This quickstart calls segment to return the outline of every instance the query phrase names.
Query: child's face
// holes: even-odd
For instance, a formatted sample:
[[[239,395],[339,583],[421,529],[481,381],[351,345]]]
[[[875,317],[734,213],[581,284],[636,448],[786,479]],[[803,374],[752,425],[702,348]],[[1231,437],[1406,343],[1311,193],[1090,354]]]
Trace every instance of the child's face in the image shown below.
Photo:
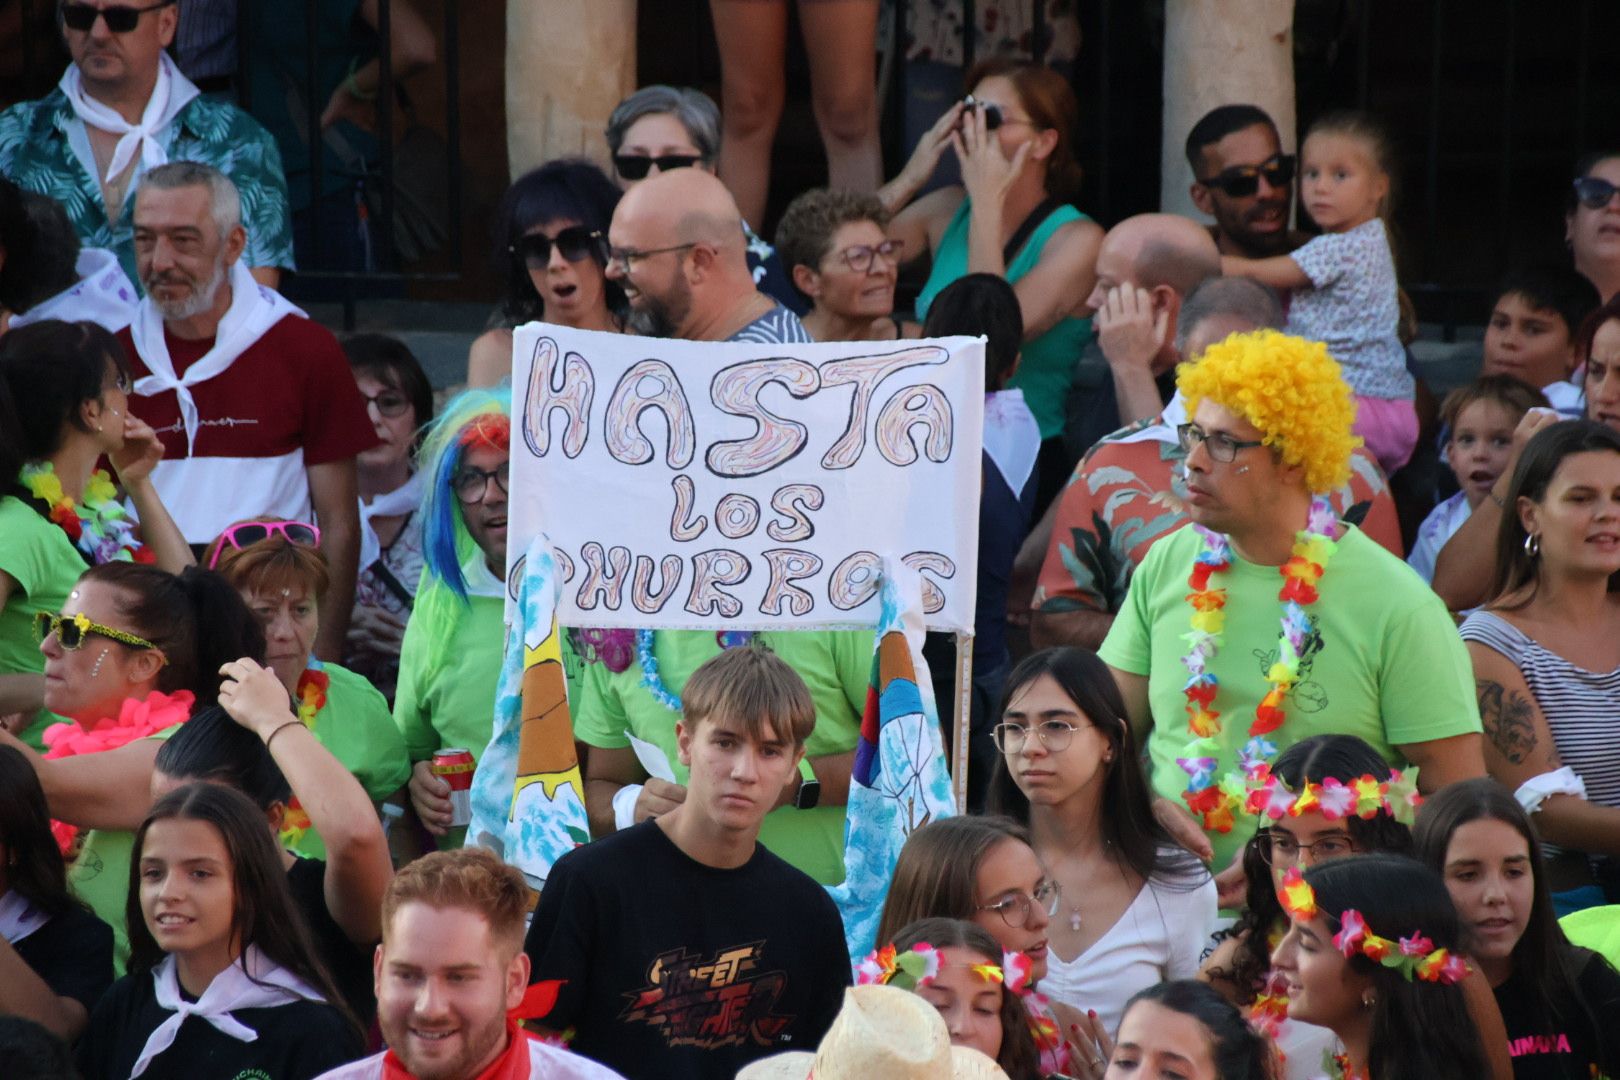
[[[1574,358],[1569,328],[1560,314],[1552,309],[1536,307],[1520,293],[1507,293],[1497,300],[1485,333],[1482,375],[1507,375],[1539,388],[1568,377],[1573,368]]]
[[[1506,468],[1511,455],[1513,433],[1518,420],[1511,410],[1498,401],[1480,400],[1469,403],[1459,412],[1448,447],[1449,464],[1470,506],[1475,507],[1484,499]]]
[[[1351,136],[1333,133],[1319,133],[1309,137],[1304,144],[1301,189],[1302,202],[1315,222],[1327,232],[1342,232],[1365,223],[1378,215],[1379,208],[1389,189],[1389,178],[1377,167],[1369,148],[1363,140]]]
[[[234,953],[232,937],[234,894],[232,862],[220,832],[211,823],[189,818],[163,818],[152,823],[146,834],[139,865],[141,910],[148,930],[164,952],[183,955],[222,956],[227,964]]]

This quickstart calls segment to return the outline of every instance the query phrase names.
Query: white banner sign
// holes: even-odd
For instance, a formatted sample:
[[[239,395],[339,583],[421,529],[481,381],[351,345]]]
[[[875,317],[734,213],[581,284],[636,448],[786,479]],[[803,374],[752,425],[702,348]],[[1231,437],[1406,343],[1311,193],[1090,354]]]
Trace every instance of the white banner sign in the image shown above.
[[[590,332],[534,322],[515,332],[511,489],[507,551],[517,560],[537,534],[550,537],[564,581],[558,616],[564,626],[744,629],[874,626],[878,619],[880,561],[888,554],[922,573],[927,626],[971,633],[974,615],[983,414],[983,345],[979,339],[777,345],[685,342]]]

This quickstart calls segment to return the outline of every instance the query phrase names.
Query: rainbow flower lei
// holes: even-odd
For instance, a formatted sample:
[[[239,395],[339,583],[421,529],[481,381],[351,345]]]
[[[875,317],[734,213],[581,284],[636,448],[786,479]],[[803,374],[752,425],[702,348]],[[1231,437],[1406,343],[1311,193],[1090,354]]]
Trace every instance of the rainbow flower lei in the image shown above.
[[[1458,983],[1469,972],[1466,961],[1442,947],[1436,948],[1433,942],[1421,933],[1391,941],[1372,932],[1361,913],[1355,909],[1347,909],[1338,918],[1340,928],[1331,941],[1347,960],[1358,953],[1385,967],[1397,971],[1408,981],[1418,980],[1446,985]],[[1285,911],[1295,920],[1311,920],[1321,913],[1313,890],[1297,866],[1289,868],[1279,889],[1279,899]]]
[[[46,508],[45,517],[61,528],[83,557],[93,565],[114,561],[155,562],[155,557],[135,536],[135,524],[118,500],[116,488],[105,470],[95,470],[87,483],[82,502],[76,502],[66,494],[49,461],[24,465],[19,477],[21,485]]]
[[[1182,637],[1189,645],[1182,662],[1189,674],[1184,690],[1191,739],[1177,763],[1190,778],[1182,798],[1208,831],[1231,832],[1237,813],[1246,809],[1248,785],[1257,777],[1269,774],[1269,765],[1279,748],[1264,737],[1280,728],[1286,719],[1282,701],[1297,681],[1310,624],[1304,609],[1319,598],[1317,586],[1338,544],[1334,538],[1336,516],[1327,498],[1315,496],[1311,505],[1306,528],[1298,533],[1289,558],[1278,570],[1285,581],[1278,595],[1282,606],[1278,657],[1265,676],[1270,688],[1257,707],[1239,761],[1240,769],[1216,779],[1222,714],[1214,708],[1219,682],[1210,667],[1218,651],[1224,627],[1227,591],[1211,585],[1211,577],[1231,567],[1231,547],[1226,536],[1194,524],[1205,542],[1189,578],[1190,630]]]
[[[683,711],[683,703],[679,696],[665,687],[660,678],[659,665],[653,653],[654,631],[643,629],[636,631],[635,637],[637,660],[642,670],[640,684],[656,700],[670,710],[679,713]],[[753,638],[753,633],[748,631],[723,631],[715,631],[716,640],[722,650],[728,649],[747,644]]]
[[[1416,808],[1423,801],[1417,790],[1417,768],[1393,769],[1384,781],[1366,773],[1346,784],[1330,776],[1321,783],[1308,783],[1296,794],[1264,764],[1255,769],[1248,787],[1244,809],[1249,814],[1279,822],[1284,816],[1296,816],[1318,810],[1330,822],[1353,816],[1369,820],[1383,813],[1410,827],[1415,819]]]
[[[1323,1051],[1323,1068],[1330,1080],[1365,1080],[1364,1076],[1356,1071],[1348,1055],[1344,1053],[1335,1053],[1329,1049]]]
[[[856,966],[856,985],[893,985],[899,988],[913,991],[930,983],[939,973],[942,963],[940,951],[926,942],[919,942],[903,953],[898,952],[893,944],[874,950]],[[1001,965],[986,961],[970,965],[969,969],[984,981],[1004,986],[1008,990],[1018,993],[1030,986],[1033,966],[1028,956],[1022,953],[1004,952]]]
[[[324,670],[322,662],[311,656],[295,688],[297,720],[312,731],[316,716],[326,703],[330,677]],[[295,847],[312,826],[308,814],[294,795],[289,798],[279,833],[280,842],[286,847]]]

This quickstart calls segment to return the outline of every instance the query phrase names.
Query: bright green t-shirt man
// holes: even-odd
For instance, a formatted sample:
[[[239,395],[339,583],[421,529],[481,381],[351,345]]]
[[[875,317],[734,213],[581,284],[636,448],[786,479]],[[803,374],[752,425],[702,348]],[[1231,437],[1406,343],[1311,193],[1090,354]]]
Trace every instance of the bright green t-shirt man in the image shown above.
[[[1180,369],[1177,383],[1191,419],[1182,429],[1192,527],[1172,533],[1154,544],[1132,577],[1127,598],[1099,652],[1119,683],[1137,739],[1146,745],[1152,787],[1161,798],[1197,811],[1213,850],[1215,870],[1225,870],[1257,825],[1241,808],[1244,788],[1239,759],[1256,733],[1266,740],[1258,759],[1270,762],[1286,747],[1317,733],[1351,734],[1366,740],[1393,764],[1416,763],[1425,790],[1484,773],[1480,722],[1468,655],[1443,604],[1415,572],[1353,527],[1336,521],[1327,500],[1312,499],[1347,482],[1355,404],[1336,364],[1322,344],[1266,330],[1231,336]],[[1200,732],[1194,731],[1188,702],[1197,700]],[[1201,555],[1216,566],[1195,574]],[[1281,700],[1267,700],[1275,685]]]

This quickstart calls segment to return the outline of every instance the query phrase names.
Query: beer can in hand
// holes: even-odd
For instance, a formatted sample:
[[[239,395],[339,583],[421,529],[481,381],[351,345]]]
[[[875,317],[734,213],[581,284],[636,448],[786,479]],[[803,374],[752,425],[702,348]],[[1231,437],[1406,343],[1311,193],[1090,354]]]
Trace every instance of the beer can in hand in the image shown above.
[[[470,792],[474,770],[474,759],[469,750],[462,748],[448,748],[435,751],[430,770],[449,785],[452,808],[452,827],[464,827],[469,825],[471,820]]]

